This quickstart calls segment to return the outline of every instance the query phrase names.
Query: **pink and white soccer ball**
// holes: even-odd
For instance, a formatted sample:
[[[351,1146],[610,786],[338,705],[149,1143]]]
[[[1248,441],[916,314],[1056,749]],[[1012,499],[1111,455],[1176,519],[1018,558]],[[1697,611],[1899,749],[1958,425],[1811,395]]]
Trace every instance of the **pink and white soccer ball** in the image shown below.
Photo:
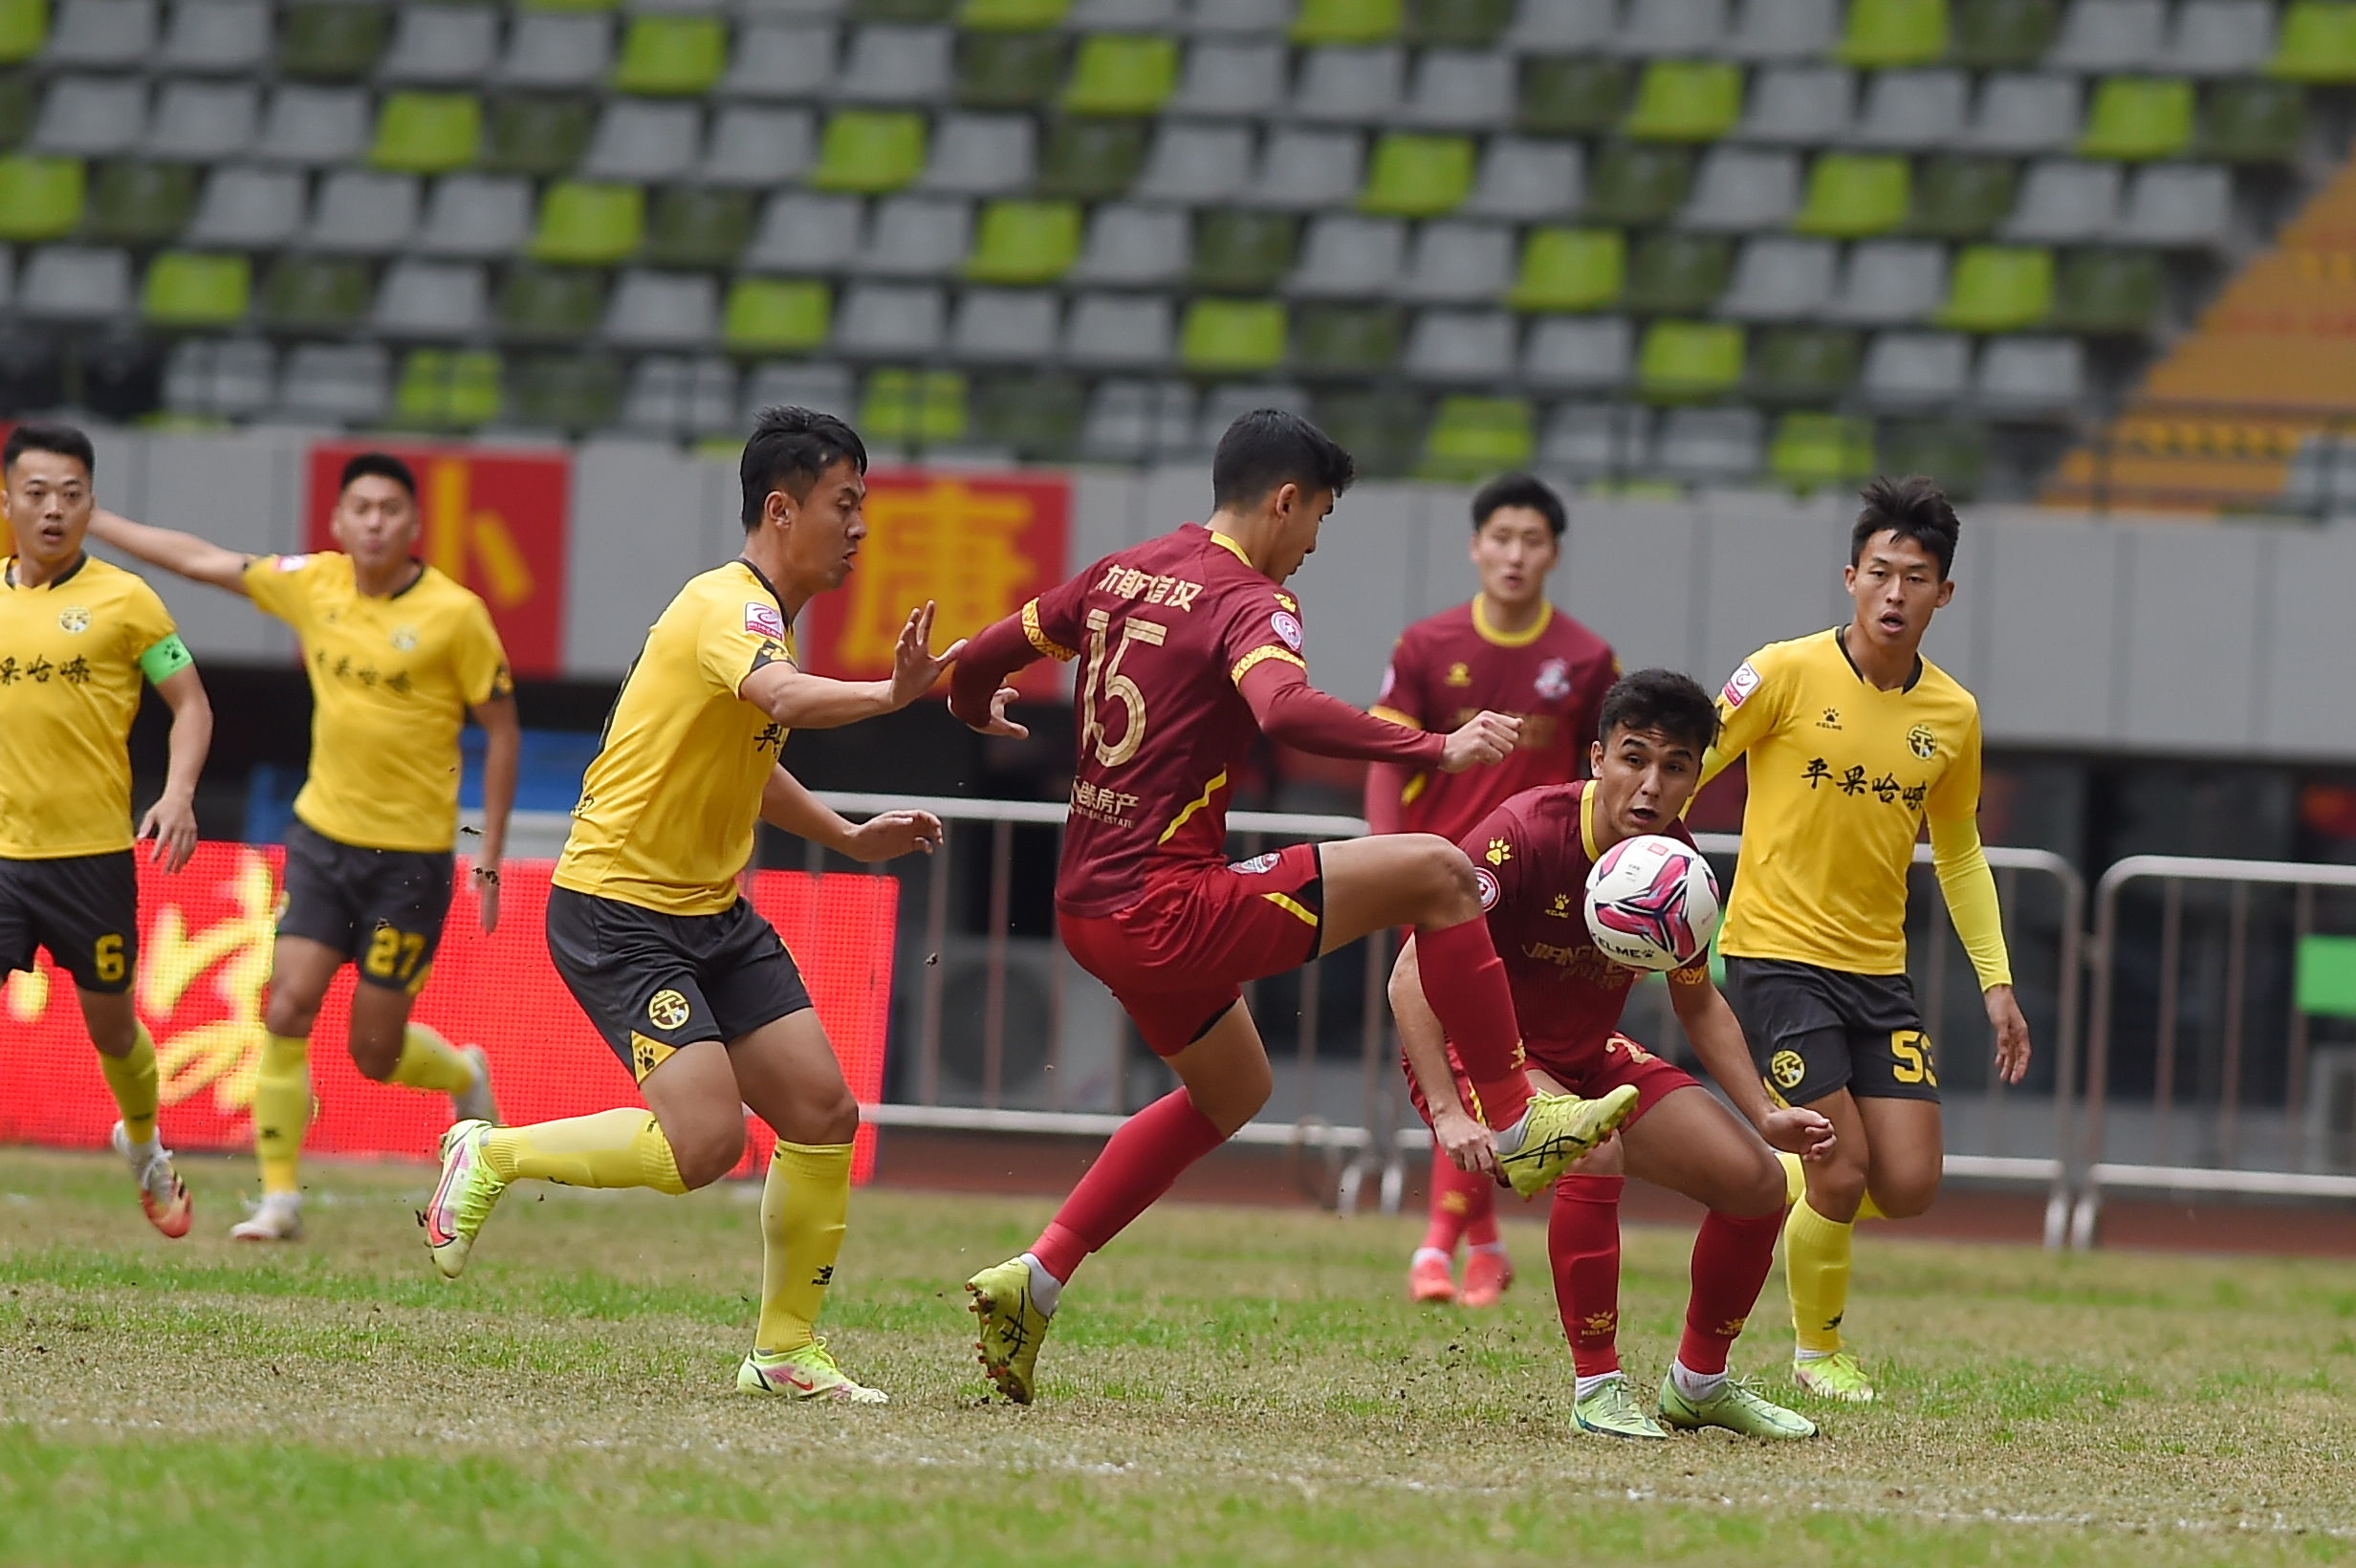
[[[1586,925],[1597,946],[1611,959],[1637,969],[1661,972],[1687,965],[1707,950],[1722,914],[1719,890],[1708,860],[1697,851],[1670,837],[1646,834],[1625,839],[1606,852],[1592,868],[1586,882],[1584,910]]]

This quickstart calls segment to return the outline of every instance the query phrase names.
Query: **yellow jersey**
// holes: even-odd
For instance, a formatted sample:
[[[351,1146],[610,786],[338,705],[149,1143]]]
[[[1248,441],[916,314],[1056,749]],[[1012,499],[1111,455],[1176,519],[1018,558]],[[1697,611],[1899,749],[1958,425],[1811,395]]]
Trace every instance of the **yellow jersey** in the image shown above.
[[[1861,677],[1838,629],[1761,648],[1734,672],[1718,697],[1722,734],[1704,766],[1707,778],[1740,754],[1749,756],[1742,853],[1718,947],[1729,956],[1794,961],[1856,974],[1887,975],[1905,972],[1908,870],[1923,823],[1974,819],[1981,787],[1981,730],[1976,701],[1960,684],[1925,659],[1901,689],[1883,691]]]
[[[142,657],[166,642],[177,648],[175,622],[157,595],[141,577],[86,555],[62,576],[37,588],[18,585],[13,556],[0,568],[0,860],[48,860],[126,851],[134,844],[127,742],[145,679]]]
[[[257,557],[246,569],[243,583],[258,609],[288,623],[298,636],[315,705],[308,773],[293,810],[299,820],[330,839],[365,849],[447,853],[455,840],[461,773],[459,736],[470,708],[513,691],[506,656],[484,601],[440,570],[426,565],[413,583],[386,597],[364,596],[357,589],[352,559],[339,552]]]
[[[656,621],[616,697],[598,753],[587,770],[571,831],[553,880],[557,886],[677,916],[725,913],[739,897],[736,879],[751,860],[762,795],[788,731],[737,694],[742,682],[765,664],[794,658],[787,620],[775,590],[754,567],[741,559],[690,579]]]

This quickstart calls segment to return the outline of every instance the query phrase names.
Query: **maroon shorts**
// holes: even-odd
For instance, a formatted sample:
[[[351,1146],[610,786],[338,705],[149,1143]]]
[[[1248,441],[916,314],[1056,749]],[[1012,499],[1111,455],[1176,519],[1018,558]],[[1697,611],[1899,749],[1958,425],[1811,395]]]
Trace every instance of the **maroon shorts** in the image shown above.
[[[1572,1056],[1550,1051],[1545,1040],[1527,1041],[1528,1065],[1552,1077],[1568,1092],[1589,1099],[1599,1098],[1621,1085],[1632,1085],[1638,1090],[1638,1102],[1624,1125],[1631,1124],[1668,1094],[1697,1083],[1691,1076],[1625,1036],[1614,1033],[1600,1048]],[[1449,1058],[1461,1104],[1470,1110],[1476,1102],[1472,1088],[1451,1044]],[[1432,1117],[1420,1086],[1403,1056],[1402,1062],[1416,1111],[1429,1125]]]
[[[1059,914],[1061,939],[1073,958],[1112,991],[1154,1053],[1167,1058],[1203,1036],[1241,996],[1241,984],[1297,969],[1316,957],[1321,933],[1322,901],[1321,871],[1316,844],[1298,844],[1243,862],[1207,866],[1157,879],[1134,904],[1105,918]]]

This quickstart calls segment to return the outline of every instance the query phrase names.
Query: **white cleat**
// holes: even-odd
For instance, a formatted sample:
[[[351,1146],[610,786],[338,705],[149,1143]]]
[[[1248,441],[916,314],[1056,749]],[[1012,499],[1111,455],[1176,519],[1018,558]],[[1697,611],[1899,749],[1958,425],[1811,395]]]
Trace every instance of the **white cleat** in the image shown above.
[[[472,1087],[451,1096],[454,1122],[479,1121],[494,1126],[499,1124],[499,1116],[492,1091],[487,1056],[480,1045],[469,1044],[460,1051],[473,1065],[476,1076]]]
[[[232,1239],[256,1242],[293,1242],[302,1236],[301,1197],[299,1192],[266,1193],[259,1202],[251,1206],[248,1217],[233,1227],[229,1232]]]
[[[113,1126],[109,1141],[116,1153],[126,1160],[137,1185],[142,1212],[161,1233],[175,1240],[186,1236],[192,1223],[192,1202],[173,1165],[171,1154],[155,1140],[142,1145],[132,1145],[120,1120]]]

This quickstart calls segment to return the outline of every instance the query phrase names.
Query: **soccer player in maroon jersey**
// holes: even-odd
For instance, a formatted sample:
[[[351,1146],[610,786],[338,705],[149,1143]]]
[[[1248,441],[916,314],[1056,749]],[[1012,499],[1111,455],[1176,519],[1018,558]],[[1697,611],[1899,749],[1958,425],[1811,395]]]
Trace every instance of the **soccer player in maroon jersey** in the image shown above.
[[[1637,1098],[1631,1090],[1595,1100],[1531,1094],[1504,969],[1490,943],[1472,863],[1446,838],[1413,834],[1296,846],[1230,865],[1223,851],[1230,783],[1258,735],[1317,754],[1453,771],[1499,762],[1517,741],[1518,720],[1483,711],[1446,734],[1419,732],[1363,712],[1307,684],[1299,603],[1281,586],[1317,546],[1320,524],[1355,474],[1350,455],[1298,415],[1261,409],[1234,422],[1214,454],[1212,517],[1109,555],[971,639],[956,666],[949,702],[972,728],[1009,733],[1007,676],[1039,658],[1080,659],[1077,767],[1056,892],[1062,940],[1076,960],[1108,987],[1183,1086],[1133,1116],[1109,1143],[1030,1251],[970,1280],[985,1372],[1010,1399],[1030,1403],[1037,1347],[1071,1273],[1260,1109],[1272,1089],[1268,1056],[1241,997],[1241,983],[1291,969],[1382,927],[1414,926],[1432,983],[1429,1003],[1458,1048],[1505,1182],[1533,1196],[1607,1134]]]
[[[1481,585],[1473,599],[1409,625],[1395,646],[1374,713],[1418,730],[1449,730],[1481,709],[1512,713],[1523,721],[1518,746],[1499,766],[1450,774],[1384,762],[1368,767],[1364,813],[1375,833],[1428,832],[1455,841],[1504,799],[1529,787],[1582,777],[1603,693],[1620,671],[1611,647],[1583,624],[1555,608],[1546,598],[1545,581],[1560,558],[1567,519],[1561,499],[1539,479],[1518,472],[1493,480],[1472,498],[1471,557]],[[1478,1308],[1495,1305],[1514,1275],[1495,1223],[1494,1184],[1476,1172],[1459,1171],[1435,1145],[1431,1164],[1429,1228],[1410,1263],[1409,1297]],[[1458,1243],[1470,1244],[1461,1293],[1451,1274]]]
[[[1834,1129],[1825,1117],[1771,1101],[1757,1077],[1740,1026],[1711,980],[1706,957],[1669,974],[1674,1009],[1699,1057],[1756,1132],[1744,1127],[1690,1076],[1617,1032],[1637,971],[1611,961],[1594,943],[1585,924],[1583,891],[1591,865],[1625,838],[1651,833],[1691,843],[1679,820],[1718,727],[1712,698],[1685,675],[1647,668],[1616,682],[1603,699],[1599,739],[1591,743],[1592,782],[1542,786],[1515,795],[1466,834],[1489,926],[1509,973],[1535,1078],[1587,1096],[1632,1088],[1640,1098],[1618,1137],[1558,1180],[1548,1234],[1559,1306],[1575,1359],[1575,1420],[1582,1429],[1636,1439],[1667,1435],[1628,1390],[1617,1358],[1620,1195],[1626,1172],[1687,1195],[1709,1207],[1694,1246],[1685,1333],[1658,1401],[1661,1420],[1682,1428],[1715,1426],[1765,1439],[1812,1436],[1815,1425],[1727,1376],[1727,1356],[1769,1273],[1785,1200],[1782,1170],[1770,1145],[1820,1162],[1831,1154]],[[1416,1101],[1451,1162],[1470,1171],[1492,1170],[1491,1133],[1462,1108],[1463,1072],[1421,984],[1421,938],[1405,946],[1389,987]]]

